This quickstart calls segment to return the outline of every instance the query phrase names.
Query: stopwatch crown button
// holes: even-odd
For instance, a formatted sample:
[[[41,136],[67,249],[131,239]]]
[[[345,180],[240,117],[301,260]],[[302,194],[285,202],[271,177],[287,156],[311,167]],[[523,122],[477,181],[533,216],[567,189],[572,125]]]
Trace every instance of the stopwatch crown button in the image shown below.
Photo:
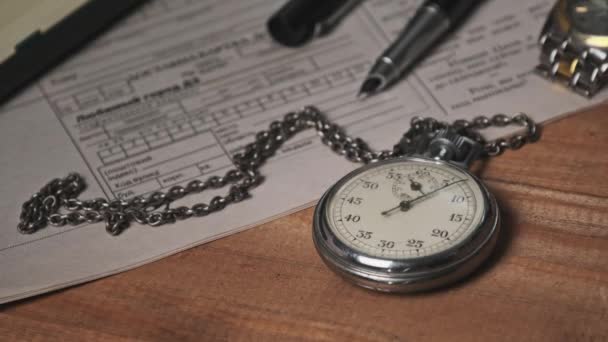
[[[442,160],[449,161],[467,168],[470,163],[478,158],[481,152],[481,145],[469,138],[459,134],[454,130],[449,128],[438,131],[435,136],[431,139],[427,148],[427,155],[432,158]]]

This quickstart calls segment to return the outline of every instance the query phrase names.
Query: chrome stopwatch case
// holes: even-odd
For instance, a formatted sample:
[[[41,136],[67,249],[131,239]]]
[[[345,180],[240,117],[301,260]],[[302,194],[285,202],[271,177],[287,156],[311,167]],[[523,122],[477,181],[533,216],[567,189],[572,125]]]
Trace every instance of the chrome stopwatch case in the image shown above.
[[[334,271],[358,285],[371,289],[389,292],[409,292],[432,289],[458,280],[474,271],[490,254],[496,243],[500,227],[499,211],[494,197],[480,181],[460,164],[437,159],[446,154],[442,147],[434,158],[424,157],[402,157],[370,164],[351,172],[340,180],[325,193],[316,207],[313,223],[313,238],[317,250],[326,264]]]

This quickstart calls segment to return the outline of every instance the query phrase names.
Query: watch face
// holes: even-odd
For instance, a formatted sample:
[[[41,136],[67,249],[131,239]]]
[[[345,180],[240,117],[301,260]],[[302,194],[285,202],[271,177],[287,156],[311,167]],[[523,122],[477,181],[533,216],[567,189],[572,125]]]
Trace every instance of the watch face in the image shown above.
[[[572,0],[568,2],[567,8],[568,14],[572,21],[574,28],[584,34],[595,35],[608,35],[608,0]]]
[[[469,173],[456,167],[440,162],[411,159],[375,165],[353,175],[340,186],[327,201],[326,216],[329,227],[337,238],[345,245],[363,255],[388,259],[413,259],[437,255],[456,248],[474,234],[482,223],[487,204],[481,187]]]

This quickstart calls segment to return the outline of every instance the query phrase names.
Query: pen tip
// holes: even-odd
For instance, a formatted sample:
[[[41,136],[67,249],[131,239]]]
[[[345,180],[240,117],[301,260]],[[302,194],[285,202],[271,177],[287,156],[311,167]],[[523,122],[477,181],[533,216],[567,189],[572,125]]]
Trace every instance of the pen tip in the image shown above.
[[[356,97],[359,99],[364,99],[370,94],[365,93],[361,91],[358,92]]]
[[[359,98],[363,98],[367,97],[380,90],[380,89],[382,85],[382,80],[376,77],[370,77],[365,80],[362,85],[357,96]]]

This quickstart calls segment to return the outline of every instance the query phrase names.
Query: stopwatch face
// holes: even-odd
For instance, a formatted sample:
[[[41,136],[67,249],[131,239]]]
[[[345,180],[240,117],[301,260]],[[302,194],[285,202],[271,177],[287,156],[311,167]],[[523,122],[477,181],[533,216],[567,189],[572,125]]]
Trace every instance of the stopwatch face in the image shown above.
[[[475,234],[476,230],[481,226],[487,204],[479,183],[466,171],[442,162],[418,160],[408,160],[401,162],[390,162],[367,168],[360,172],[356,172],[346,179],[339,183],[326,203],[325,214],[328,227],[343,244],[360,254],[378,258],[396,260],[412,260],[446,253],[462,244]]]

